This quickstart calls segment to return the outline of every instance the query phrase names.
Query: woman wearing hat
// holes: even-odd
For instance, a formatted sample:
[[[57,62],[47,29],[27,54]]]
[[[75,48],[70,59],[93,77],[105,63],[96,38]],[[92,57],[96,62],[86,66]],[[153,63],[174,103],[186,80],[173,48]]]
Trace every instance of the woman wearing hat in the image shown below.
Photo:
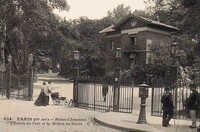
[[[34,105],[39,106],[46,106],[46,97],[44,91],[45,86],[46,88],[46,84],[47,83],[43,82],[43,87],[42,85],[41,91],[39,95],[34,104]]]

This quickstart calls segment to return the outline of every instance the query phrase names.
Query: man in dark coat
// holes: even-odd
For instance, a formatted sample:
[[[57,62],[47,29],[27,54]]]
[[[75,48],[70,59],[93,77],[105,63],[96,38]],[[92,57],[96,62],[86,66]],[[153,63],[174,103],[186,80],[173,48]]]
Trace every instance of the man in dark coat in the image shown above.
[[[196,128],[196,119],[197,121],[196,117],[196,113],[198,105],[197,106],[198,95],[198,91],[196,89],[196,85],[194,84],[190,84],[190,86],[189,86],[191,91],[192,91],[188,99],[188,101],[187,108],[188,106],[190,116],[192,121],[192,125],[188,127],[192,128]]]
[[[108,85],[104,84],[103,85],[102,90],[102,94],[104,98],[104,102],[106,102],[106,96],[108,92]]]
[[[169,126],[169,123],[173,116],[174,108],[173,102],[172,95],[170,91],[170,89],[168,86],[166,89],[165,87],[165,92],[161,99],[162,107],[163,111],[163,115],[162,122],[163,127],[165,127]]]

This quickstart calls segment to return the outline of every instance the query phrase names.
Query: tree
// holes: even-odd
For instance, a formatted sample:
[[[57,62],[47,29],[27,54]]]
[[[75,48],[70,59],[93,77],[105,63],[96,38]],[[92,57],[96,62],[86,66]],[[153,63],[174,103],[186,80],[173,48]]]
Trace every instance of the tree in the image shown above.
[[[192,9],[192,7],[188,8],[186,8],[183,6],[183,2],[180,0],[171,0],[173,1],[165,0],[159,0],[155,1],[153,0],[149,0],[147,6],[148,4],[148,8],[152,13],[154,18],[158,20],[167,24],[172,25],[179,28],[181,32],[179,32],[176,34],[175,34],[179,41],[180,46],[180,50],[184,50],[186,52],[187,56],[190,56],[190,59],[193,58],[191,52],[188,52],[187,50],[188,45],[192,46],[189,51],[192,49],[194,50],[196,46],[194,44],[193,40],[198,40],[200,24],[198,23],[200,22],[199,15],[199,9],[196,7],[199,7],[199,2],[196,3]],[[187,41],[187,45],[186,43]]]
[[[71,51],[78,50],[80,50],[79,51],[81,55],[81,73],[93,76],[96,75],[100,76],[100,75],[104,74],[103,63],[104,63],[103,54],[103,50],[102,50],[104,42],[102,38],[103,37],[99,35],[99,31],[102,30],[102,23],[105,21],[97,20],[91,20],[86,17],[81,17],[78,19],[76,19],[68,21],[63,21],[63,25],[68,25],[66,29],[66,27],[62,27],[62,31],[66,33],[68,37],[68,43],[71,43]],[[63,65],[64,64],[69,67],[72,65],[73,56],[73,52],[69,52],[63,51],[63,55],[65,54],[65,56],[63,56]],[[65,71],[69,76],[69,72],[71,72],[71,69],[66,70],[68,69],[63,68],[62,75]]]
[[[179,50],[185,52],[186,54],[187,60],[184,60],[185,62],[187,61],[187,64],[183,66],[186,66],[195,67],[196,63],[195,60],[198,60],[200,55],[200,30],[199,32],[200,24],[200,19],[199,11],[200,1],[198,0],[171,0],[173,1],[165,0],[158,0],[156,1],[152,0],[148,0],[147,2],[149,6],[149,10],[151,10],[154,14],[154,18],[156,18],[161,21],[163,21],[170,24],[180,28],[182,30],[176,35],[179,45]],[[149,3],[153,3],[153,5],[151,4]],[[195,80],[193,76],[193,80]]]
[[[131,13],[137,16],[145,17],[146,18],[150,18],[151,20],[152,15],[149,13],[145,11],[141,10],[135,10]]]
[[[69,6],[65,0],[21,0],[3,0],[0,6],[1,21],[0,22],[3,28],[4,40],[1,42],[5,43],[6,51],[6,56],[10,54],[13,56],[13,61],[14,71],[17,73],[22,73],[26,72],[28,61],[28,54],[33,53],[38,49],[50,49],[48,56],[49,55],[54,54],[58,54],[59,47],[60,47],[58,43],[55,43],[58,41],[63,43],[63,41],[65,38],[58,29],[58,20],[56,16],[51,12],[55,8],[62,10],[68,10]]]
[[[131,14],[131,10],[130,6],[124,7],[124,4],[120,4],[122,5],[119,5],[111,11],[108,11],[107,13],[107,17],[111,20],[109,21],[114,22],[111,24],[115,24],[118,23],[118,22],[129,14]]]

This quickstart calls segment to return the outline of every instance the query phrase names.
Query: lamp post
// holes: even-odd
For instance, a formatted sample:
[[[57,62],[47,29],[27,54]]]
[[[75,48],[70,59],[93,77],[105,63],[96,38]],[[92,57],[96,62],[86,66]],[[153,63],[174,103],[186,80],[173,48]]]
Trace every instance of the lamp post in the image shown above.
[[[11,68],[12,64],[11,66],[12,61],[12,57],[10,54],[8,57],[9,68],[9,72],[8,77],[9,75],[8,80],[8,85],[6,93],[6,97],[9,99],[10,99],[10,95],[11,81]]]
[[[175,62],[176,74],[176,84],[174,88],[175,88],[175,113],[177,113],[177,101],[178,87],[178,69],[179,63],[177,59],[178,49],[178,44],[179,43],[175,42],[171,45],[171,51],[173,59],[173,62]]]
[[[29,54],[29,58],[27,59],[29,59],[30,73],[31,78],[30,81],[30,85],[28,89],[28,99],[31,100],[32,100],[33,90],[33,63],[34,55],[33,54]]]
[[[179,43],[175,42],[171,45],[171,52],[173,57],[177,57],[176,56],[178,53],[178,44]]]
[[[1,57],[0,64],[0,69],[1,83],[1,88],[3,88],[4,83],[3,72],[7,71],[6,70],[5,65],[5,55],[4,51],[5,43],[2,42],[0,46],[1,47],[0,51],[1,49],[0,56]],[[3,93],[2,91],[2,95],[3,97]],[[1,39],[0,42],[2,41]],[[2,35],[2,34],[1,33],[1,35]]]
[[[121,70],[120,66],[121,54],[122,56],[121,48],[116,48],[115,55],[116,62],[115,71],[115,76],[114,80],[115,78],[114,82],[115,80],[114,85],[114,95],[113,106],[113,110],[114,112],[118,112],[119,110],[119,103],[120,87],[120,68]]]
[[[138,117],[138,122],[136,123],[141,124],[147,124],[146,117],[146,109],[145,111],[146,107],[145,109],[146,105],[146,98],[148,98],[148,89],[149,85],[145,84],[145,81],[144,83],[139,85],[139,96],[141,99],[140,110],[139,119]]]
[[[73,89],[73,95],[74,107],[77,107],[78,105],[78,84],[79,72],[79,68],[78,61],[80,58],[79,51],[74,51],[74,58],[75,62],[74,69],[74,82],[73,86],[74,84]]]

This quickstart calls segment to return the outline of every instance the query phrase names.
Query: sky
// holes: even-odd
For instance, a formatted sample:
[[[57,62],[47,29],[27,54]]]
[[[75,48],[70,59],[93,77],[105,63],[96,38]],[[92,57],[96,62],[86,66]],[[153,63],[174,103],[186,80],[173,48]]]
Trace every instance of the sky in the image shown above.
[[[57,10],[56,9],[55,13],[60,15],[60,16],[64,18],[64,16],[67,20],[70,19],[74,19],[78,18],[82,16],[85,16],[89,18],[90,19],[100,19],[106,16],[108,11],[111,10],[111,11],[119,5],[122,4],[124,4],[124,7],[129,6],[130,6],[132,11],[139,9],[143,10],[145,9],[145,5],[143,1],[144,0],[67,0],[68,4],[69,4],[70,8],[69,12],[60,12]]]

